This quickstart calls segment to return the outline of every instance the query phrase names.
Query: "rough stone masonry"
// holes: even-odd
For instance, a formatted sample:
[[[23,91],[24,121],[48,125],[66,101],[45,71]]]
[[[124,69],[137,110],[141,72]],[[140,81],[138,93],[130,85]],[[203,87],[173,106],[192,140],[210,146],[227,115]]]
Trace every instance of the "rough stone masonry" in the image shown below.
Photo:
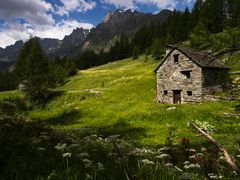
[[[228,73],[229,67],[227,66],[219,59],[210,55],[209,53],[202,51],[198,51],[193,49],[182,47],[172,46],[168,46],[166,52],[166,56],[164,59],[159,65],[155,71],[157,76],[157,99],[159,103],[177,104],[193,102],[201,102],[204,98],[205,95],[214,93],[222,90],[223,86],[228,80]]]

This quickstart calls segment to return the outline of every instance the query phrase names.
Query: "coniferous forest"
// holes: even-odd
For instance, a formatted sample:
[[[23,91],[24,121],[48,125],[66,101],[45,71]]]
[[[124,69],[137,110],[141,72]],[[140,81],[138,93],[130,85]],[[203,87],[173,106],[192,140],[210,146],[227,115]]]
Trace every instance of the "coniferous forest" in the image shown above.
[[[109,50],[103,50],[96,52],[92,49],[83,50],[75,57],[70,59],[67,57],[62,57],[66,60],[78,69],[86,69],[122,59],[133,56],[137,57],[139,55],[144,54],[148,55],[152,54],[154,58],[159,59],[163,53],[167,44],[176,44],[188,40],[190,41],[190,46],[201,49],[212,48],[216,43],[213,36],[225,30],[228,30],[231,36],[227,41],[233,41],[229,43],[226,42],[224,48],[230,48],[239,46],[239,31],[233,29],[240,26],[240,2],[236,0],[223,0],[219,1],[209,0],[207,1],[197,0],[192,10],[190,11],[187,6],[184,12],[174,10],[171,14],[167,21],[162,24],[158,24],[150,23],[150,25],[145,25],[141,28],[131,37],[129,37],[123,34],[119,38]],[[1,81],[0,88],[2,90],[8,90],[15,89],[17,84],[20,82],[16,76],[15,72],[8,72],[1,72],[0,77]],[[55,70],[59,74],[66,74],[63,69],[63,68],[59,67],[59,57],[57,57],[52,61],[50,69]],[[59,82],[64,81],[65,75],[61,75],[63,79],[56,80]],[[65,71],[69,71],[67,65]],[[21,59],[20,55],[17,59]],[[62,63],[61,66],[65,66]],[[51,76],[57,76],[56,74]]]

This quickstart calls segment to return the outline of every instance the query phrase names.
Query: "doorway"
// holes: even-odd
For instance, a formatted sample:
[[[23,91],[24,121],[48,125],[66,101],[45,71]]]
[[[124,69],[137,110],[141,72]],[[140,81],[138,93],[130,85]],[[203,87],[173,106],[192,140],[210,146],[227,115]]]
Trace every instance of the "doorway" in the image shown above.
[[[173,90],[173,103],[176,104],[181,104],[181,90]]]

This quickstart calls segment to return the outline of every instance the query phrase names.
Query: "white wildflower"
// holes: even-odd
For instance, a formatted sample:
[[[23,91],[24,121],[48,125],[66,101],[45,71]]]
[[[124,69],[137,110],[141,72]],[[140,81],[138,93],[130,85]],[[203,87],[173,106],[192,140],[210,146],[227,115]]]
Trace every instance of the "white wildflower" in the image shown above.
[[[165,147],[158,149],[158,152],[170,150],[171,148],[166,146]]]
[[[78,144],[72,144],[67,147],[71,149],[79,148],[81,146]]]
[[[156,164],[154,162],[147,159],[144,159],[140,161],[144,164],[151,165]]]
[[[45,151],[46,149],[47,148],[39,147],[36,149],[40,151]]]
[[[196,158],[195,155],[191,155],[193,156],[189,156],[189,159],[193,159],[192,160]]]
[[[184,165],[184,169],[192,169],[196,168],[199,169],[200,167],[200,165],[198,164],[190,164],[188,165]]]
[[[214,175],[213,176],[209,176],[210,179],[218,179],[218,176]]]
[[[174,166],[175,169],[180,172],[183,172],[183,170],[176,166]]]
[[[58,143],[55,147],[55,149],[60,150],[64,150],[67,146],[67,144],[63,143],[65,144],[62,144]]]
[[[233,173],[236,177],[238,175],[236,171],[233,171]]]
[[[161,155],[154,157],[158,159],[170,158],[172,157],[168,154],[161,154]]]
[[[184,164],[185,165],[187,165],[191,163],[189,161],[185,161]]]
[[[64,153],[62,156],[65,158],[70,158],[72,155],[72,153],[66,152],[68,153]]]
[[[86,179],[85,177],[86,180],[90,179],[94,179],[93,178],[91,175],[87,174],[84,174],[86,175]]]
[[[191,152],[195,153],[197,151],[194,149],[189,149],[189,152]]]
[[[120,135],[112,135],[110,136],[106,139],[110,142],[115,142],[119,139]]]
[[[46,178],[49,180],[57,178],[56,177],[56,171],[54,169],[51,173],[52,174],[48,174],[50,175]]]
[[[220,159],[221,160],[225,160],[225,157],[224,156],[220,156],[219,160]]]
[[[191,180],[192,178],[191,174],[187,173],[183,173],[180,177],[181,180]]]
[[[104,165],[102,163],[98,162],[97,166],[98,164],[98,169],[100,170],[104,170]]]
[[[84,159],[82,160],[83,162],[85,167],[87,168],[91,166],[92,165],[92,161],[88,159]]]
[[[171,163],[166,163],[165,166],[168,167],[173,167],[173,164]]]
[[[204,155],[203,153],[198,153],[194,156],[201,157],[205,156]]]

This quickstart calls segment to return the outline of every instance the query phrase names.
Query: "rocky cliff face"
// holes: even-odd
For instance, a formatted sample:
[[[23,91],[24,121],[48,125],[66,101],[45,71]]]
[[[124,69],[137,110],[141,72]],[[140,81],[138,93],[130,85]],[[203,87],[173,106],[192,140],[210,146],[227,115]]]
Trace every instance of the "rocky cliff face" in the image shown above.
[[[63,37],[65,38],[61,41],[61,45],[60,48],[54,53],[60,56],[65,56],[63,55],[72,56],[77,55],[77,53],[79,53],[90,31],[89,29],[77,28],[78,29],[74,29],[70,35]]]
[[[135,11],[129,10],[125,11],[121,10],[118,10],[113,13],[111,12],[106,15],[102,23],[101,23],[95,28],[93,28],[87,37],[85,43],[83,47],[83,49],[87,48],[91,48],[95,50],[99,50],[103,48],[108,47],[109,41],[110,43],[113,38],[118,38],[121,34],[131,35],[130,36],[133,34],[140,28],[145,24],[148,24],[152,22],[155,23],[162,23],[167,20],[171,12],[172,11],[166,10],[165,10],[155,15],[151,14],[146,14]]]
[[[0,61],[4,62],[8,62],[15,61],[18,53],[23,44],[23,41],[16,41],[14,45],[7,46],[5,49],[1,48],[0,51]]]
[[[74,56],[78,54],[82,50],[88,48],[98,51],[102,49],[108,49],[114,41],[116,39],[122,34],[125,34],[131,36],[140,28],[144,25],[152,22],[155,23],[162,23],[167,20],[172,11],[164,10],[159,13],[154,15],[149,13],[150,14],[145,14],[140,12],[129,10],[124,11],[122,10],[118,10],[114,12],[109,12],[101,23],[94,28],[90,30],[88,30],[81,28],[74,29],[70,35],[65,36],[63,40],[53,39],[47,38],[39,40],[43,48],[49,57],[50,58],[54,58],[56,55],[61,56]],[[13,45],[9,46],[4,49],[0,47],[0,62],[14,62],[16,59],[18,53],[23,44],[23,41],[18,41]]]

